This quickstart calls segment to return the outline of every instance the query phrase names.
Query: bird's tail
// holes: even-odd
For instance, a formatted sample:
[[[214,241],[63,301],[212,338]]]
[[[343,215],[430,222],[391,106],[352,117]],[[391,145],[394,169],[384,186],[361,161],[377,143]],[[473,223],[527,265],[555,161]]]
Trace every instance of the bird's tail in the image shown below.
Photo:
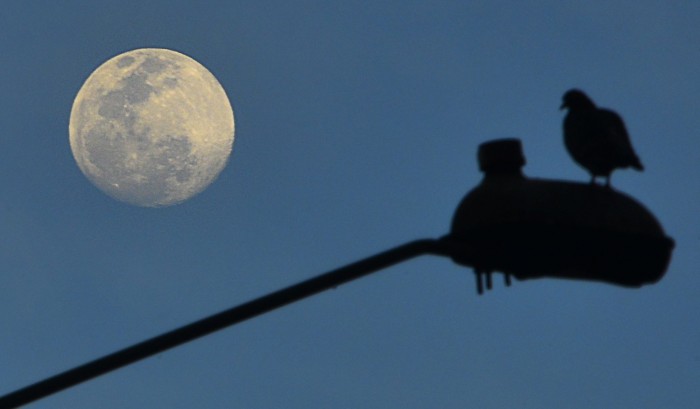
[[[630,162],[630,166],[635,169],[641,171],[645,170],[644,169],[644,167],[639,159],[636,155],[633,155],[631,158]]]

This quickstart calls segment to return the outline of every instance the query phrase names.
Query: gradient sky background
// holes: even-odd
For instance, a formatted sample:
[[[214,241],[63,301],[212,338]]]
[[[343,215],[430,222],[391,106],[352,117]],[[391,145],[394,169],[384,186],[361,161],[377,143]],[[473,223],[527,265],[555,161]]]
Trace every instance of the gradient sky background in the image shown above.
[[[506,289],[498,278],[493,291],[477,298],[472,272],[445,259],[425,256],[180,347],[35,403],[32,408],[530,408],[685,408],[700,402],[700,202],[699,77],[700,1],[625,1],[473,2],[461,1],[260,1],[239,2],[151,1],[20,1],[4,2],[0,16],[1,88],[0,186],[0,395],[178,326],[407,241],[446,234],[457,202],[482,179],[475,160],[478,143],[503,136],[523,139],[527,175],[587,182],[589,175],[569,158],[562,144],[560,98],[569,87],[582,87],[601,105],[618,110],[624,117],[646,172],[618,171],[612,185],[638,199],[654,213],[677,245],[667,276],[657,284],[633,291],[603,284],[550,280],[518,282]],[[90,72],[118,53],[141,47],[169,48],[189,55],[207,67],[225,87],[236,114],[236,138],[230,163],[210,188],[186,203],[163,209],[138,208],[112,200],[89,183],[74,162],[68,142],[68,120],[73,99]]]

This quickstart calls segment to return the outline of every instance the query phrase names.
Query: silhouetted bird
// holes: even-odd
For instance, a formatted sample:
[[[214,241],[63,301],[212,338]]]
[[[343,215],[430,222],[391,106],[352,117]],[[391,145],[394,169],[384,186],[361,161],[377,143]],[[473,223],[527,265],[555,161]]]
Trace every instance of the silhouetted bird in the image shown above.
[[[631,167],[642,172],[643,166],[632,147],[627,130],[621,117],[613,111],[596,107],[592,100],[584,93],[577,89],[571,89],[564,94],[561,109],[569,108],[563,123],[564,141],[569,153],[575,161],[591,173],[591,184],[598,175],[606,178],[605,185],[609,187],[611,174],[614,169]]]

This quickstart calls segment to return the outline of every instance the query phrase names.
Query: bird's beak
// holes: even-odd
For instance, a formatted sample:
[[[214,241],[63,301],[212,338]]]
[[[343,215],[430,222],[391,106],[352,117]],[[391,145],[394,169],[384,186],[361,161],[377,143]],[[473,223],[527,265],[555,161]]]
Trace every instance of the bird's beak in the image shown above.
[[[560,106],[559,110],[564,110],[567,106],[566,102],[562,102],[561,106]]]

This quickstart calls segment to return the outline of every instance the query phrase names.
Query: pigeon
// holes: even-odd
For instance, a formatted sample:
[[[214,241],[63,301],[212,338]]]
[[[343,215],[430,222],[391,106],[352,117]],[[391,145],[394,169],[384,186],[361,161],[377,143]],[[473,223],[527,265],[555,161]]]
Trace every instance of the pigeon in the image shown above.
[[[597,107],[591,99],[583,92],[577,89],[571,89],[563,95],[561,109],[569,108],[563,122],[564,143],[571,157],[580,165],[591,173],[591,184],[595,183],[596,177],[601,176],[605,178],[605,186],[610,188],[610,179],[612,171],[618,168],[626,168],[631,167],[639,171],[644,169],[631,144],[629,136],[622,118],[614,111]]]

